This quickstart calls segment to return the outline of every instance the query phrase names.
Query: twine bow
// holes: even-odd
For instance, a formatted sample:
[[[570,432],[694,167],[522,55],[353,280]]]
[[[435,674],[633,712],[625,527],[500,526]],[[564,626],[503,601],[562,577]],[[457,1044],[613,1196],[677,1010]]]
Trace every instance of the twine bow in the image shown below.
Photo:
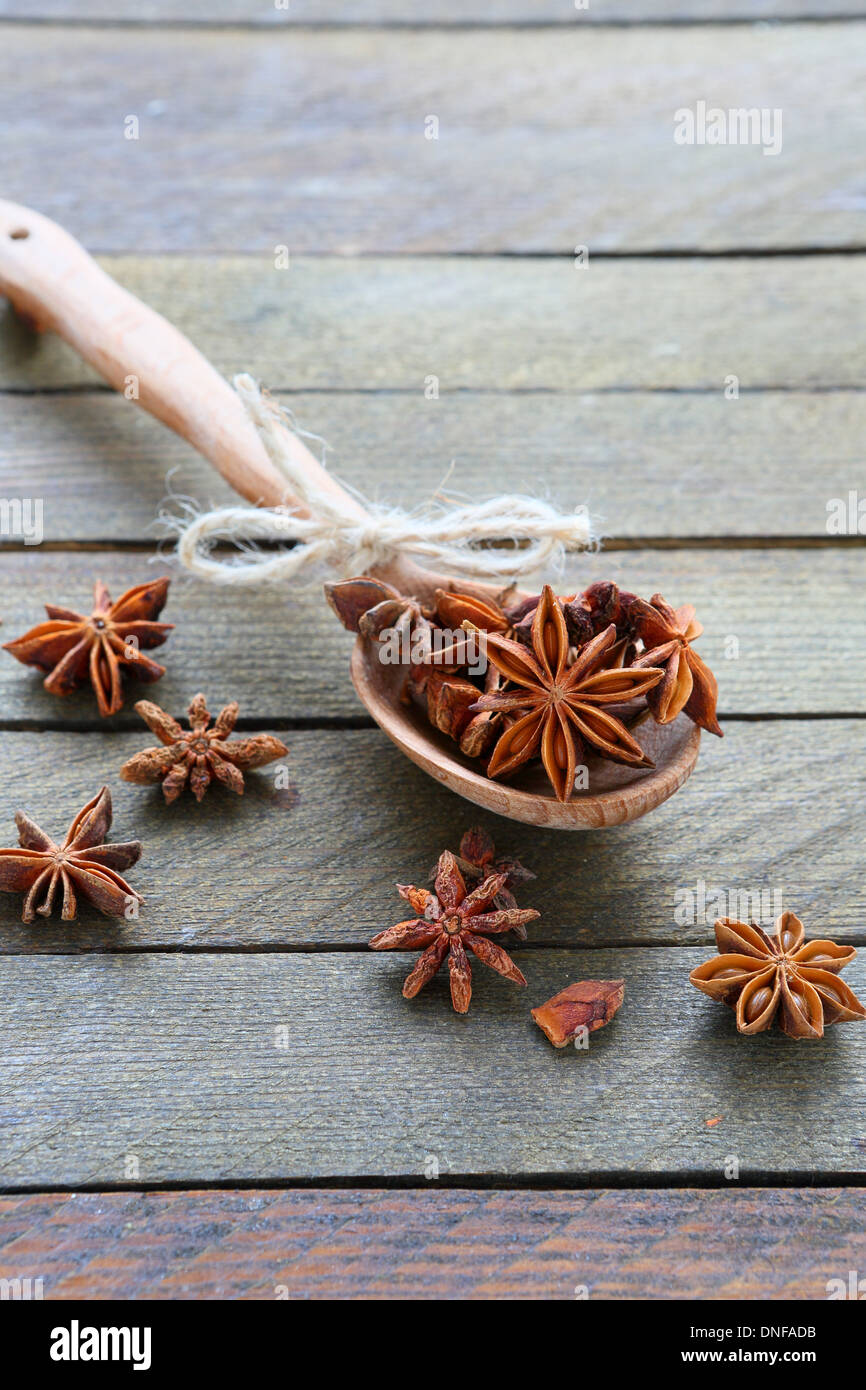
[[[566,552],[594,545],[595,539],[585,507],[565,514],[541,499],[515,494],[464,504],[435,499],[413,512],[371,503],[360,497],[324,490],[306,475],[286,446],[286,431],[295,428],[291,418],[244,373],[235,377],[234,386],[258,432],[269,458],[286,480],[286,492],[301,503],[310,516],[301,516],[289,506],[261,508],[235,504],[195,515],[189,521],[163,516],[162,521],[179,535],[177,551],[186,569],[217,584],[235,586],[292,580],[306,570],[325,568],[343,575],[365,573],[406,553],[430,562],[434,568],[482,579],[508,579],[546,567],[561,565]],[[223,559],[212,554],[215,546],[231,542],[240,554]],[[277,551],[258,549],[260,542],[283,544]]]

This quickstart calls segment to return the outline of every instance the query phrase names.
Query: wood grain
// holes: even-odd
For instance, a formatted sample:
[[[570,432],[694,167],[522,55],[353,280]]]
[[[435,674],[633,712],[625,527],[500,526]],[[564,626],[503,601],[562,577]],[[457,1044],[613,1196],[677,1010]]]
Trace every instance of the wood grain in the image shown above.
[[[863,387],[866,353],[861,327],[866,311],[866,258],[833,256],[810,258],[807,269],[794,257],[597,262],[580,271],[567,260],[416,258],[298,259],[288,271],[275,271],[271,257],[100,257],[101,265],[144,301],[169,317],[226,376],[247,369],[273,390],[407,390],[424,399],[426,378],[437,378],[440,401],[461,390],[590,392],[629,389],[699,389],[724,394],[726,376],[736,375],[740,390]],[[94,385],[97,376],[58,338],[33,335],[0,304],[0,389],[41,390]]]
[[[736,1190],[483,1192],[444,1190],[387,1192],[358,1189],[38,1194],[0,1198],[0,1278],[44,1279],[44,1299],[447,1299],[761,1299],[825,1300],[828,1282],[863,1267],[866,1256],[861,1190],[835,1187],[818,1191],[740,1188]]]
[[[576,244],[596,252],[859,246],[863,244],[859,152],[864,142],[862,29],[850,24],[600,29],[575,24],[571,28],[450,32],[318,31],[225,33],[189,30],[7,26],[0,61],[0,122],[17,130],[6,151],[4,193],[63,222],[92,249],[118,252],[253,251],[272,259],[275,245],[297,252],[549,252],[571,255]],[[715,107],[782,110],[782,151],[768,158],[758,145],[681,146],[674,142],[675,112],[702,100]],[[59,119],[41,120],[42,90],[51,86]],[[440,120],[438,139],[424,138],[429,114]],[[129,114],[140,122],[137,140],[124,137]]]
[[[442,850],[457,847],[462,831],[479,822],[491,832],[502,854],[518,856],[538,877],[519,897],[542,914],[530,932],[530,953],[547,944],[575,947],[711,944],[713,919],[720,915],[760,918],[767,927],[786,906],[800,913],[811,937],[827,935],[866,947],[866,892],[862,871],[862,829],[866,807],[866,777],[854,754],[864,745],[862,720],[729,723],[724,741],[704,738],[697,770],[683,790],[640,822],[604,832],[551,833],[483,814],[430,780],[403,758],[377,730],[287,732],[289,787],[276,789],[271,769],[249,774],[243,799],[214,787],[199,806],[190,795],[166,809],[160,791],[119,782],[118,769],[127,756],[154,741],[146,729],[136,735],[4,734],[0,743],[0,845],[15,844],[13,812],[23,808],[50,833],[61,834],[75,813],[105,782],[111,786],[115,810],[114,839],[141,838],[145,853],[128,878],[147,900],[137,921],[119,924],[82,905],[79,922],[22,925],[20,896],[0,893],[0,952],[8,955],[89,951],[205,951],[331,948],[363,950],[372,934],[406,917],[394,883],[423,884]]]
[[[797,1046],[779,1032],[746,1039],[736,1032],[732,1013],[693,990],[686,975],[707,953],[677,948],[665,950],[515,952],[530,984],[521,990],[489,972],[476,971],[471,1013],[455,1017],[441,975],[413,1002],[400,996],[407,956],[317,954],[214,956],[147,954],[78,958],[18,957],[5,961],[0,1017],[5,1046],[0,1187],[107,1185],[125,1182],[196,1182],[421,1176],[430,1154],[446,1177],[578,1174],[595,1182],[649,1174],[723,1180],[726,1156],[737,1156],[742,1182],[755,1175],[860,1172],[866,1105],[866,1028],[840,1025],[821,1044]],[[587,1051],[551,1049],[527,1011],[576,978],[626,979],[626,1000],[614,1024],[598,1032]],[[861,959],[847,972],[852,988],[863,990],[866,967]]]
[[[858,548],[640,551],[588,555],[569,566],[559,582],[564,594],[603,577],[648,597],[659,591],[673,603],[693,602],[706,629],[699,648],[719,679],[722,715],[866,713],[866,606],[861,599],[866,551]],[[181,712],[203,682],[211,699],[237,698],[245,718],[286,721],[364,716],[347,676],[351,639],[325,604],[318,585],[288,595],[283,589],[246,591],[215,588],[182,575],[171,590],[163,617],[177,625],[159,654],[168,671],[156,688],[131,685],[128,707],[109,727],[137,728],[132,699],[155,694],[162,703]],[[89,612],[94,577],[103,578],[113,595],[172,567],[141,554],[42,551],[31,548],[7,553],[0,564],[0,604],[4,642],[21,635],[43,618],[46,601]],[[92,697],[85,688],[62,700],[44,691],[39,674],[0,651],[0,722],[99,722]],[[825,674],[828,650],[834,657],[832,681]]]
[[[406,24],[414,28],[440,25],[559,24],[566,26],[591,24],[820,18],[864,15],[863,0],[650,0],[593,0],[587,8],[578,12],[572,0],[445,0],[426,0],[422,7],[409,0],[292,0],[288,8],[278,10],[270,0],[208,0],[207,9],[192,7],[184,0],[137,0],[134,10],[116,0],[7,0],[0,0],[0,18],[102,21],[108,23],[210,25],[229,24],[281,27],[305,25]]]
[[[448,474],[446,491],[488,496],[495,487],[517,491],[540,488],[562,506],[585,499],[609,538],[624,540],[763,536],[827,538],[827,501],[847,497],[862,475],[862,440],[866,432],[866,393],[852,390],[814,393],[790,391],[758,392],[727,401],[721,393],[637,392],[627,396],[565,393],[489,394],[462,391],[427,401],[421,392],[282,395],[298,422],[328,440],[330,469],[369,496],[411,508],[431,498]],[[0,441],[0,499],[42,498],[46,541],[139,541],[155,538],[154,521],[170,490],[218,505],[234,501],[236,496],[186,444],[117,396],[86,390],[80,394],[6,396],[2,403],[4,428]]]

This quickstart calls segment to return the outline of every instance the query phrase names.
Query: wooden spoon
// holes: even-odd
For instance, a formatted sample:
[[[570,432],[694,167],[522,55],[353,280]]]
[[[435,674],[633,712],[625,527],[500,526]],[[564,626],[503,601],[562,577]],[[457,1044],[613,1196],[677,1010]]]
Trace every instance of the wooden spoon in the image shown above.
[[[287,495],[285,481],[269,458],[236,393],[207,360],[171,324],[113,281],[71,236],[51,220],[27,208],[0,200],[0,290],[36,329],[58,333],[113,386],[179,434],[208,459],[237,492],[258,506],[290,505],[302,516],[309,512]],[[381,664],[375,646],[359,637],[352,653],[351,674],[358,695],[376,722],[413,762],[452,790],[494,813],[529,823],[565,829],[600,828],[640,817],[673,794],[690,775],[698,756],[700,730],[682,716],[666,727],[648,723],[640,729],[640,742],[657,766],[640,772],[594,758],[589,761],[593,793],[577,794],[567,803],[557,802],[542,773],[525,772],[516,784],[500,784],[482,776],[454,745],[398,699],[404,676],[403,668]],[[427,604],[437,588],[453,587],[491,599],[496,587],[437,576],[404,557],[375,570],[378,577]],[[333,493],[347,496],[298,437],[287,432],[287,445],[308,476]],[[348,499],[361,520],[366,515],[360,502]]]

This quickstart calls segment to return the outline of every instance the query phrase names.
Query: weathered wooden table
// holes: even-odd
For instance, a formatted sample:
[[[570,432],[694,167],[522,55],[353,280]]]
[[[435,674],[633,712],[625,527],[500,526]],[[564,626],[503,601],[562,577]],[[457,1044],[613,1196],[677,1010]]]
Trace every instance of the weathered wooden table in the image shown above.
[[[0,899],[2,1090],[0,1276],[43,1280],[45,1296],[575,1296],[826,1297],[826,1281],[866,1267],[861,1201],[866,1145],[866,1028],[837,1027],[819,1045],[735,1034],[732,1016],[688,986],[688,970],[710,952],[711,919],[677,912],[687,890],[778,893],[814,933],[864,945],[864,768],[864,499],[864,7],[861,0],[595,0],[582,12],[565,0],[292,0],[290,13],[260,0],[216,0],[193,13],[181,0],[0,0],[2,192],[66,223],[117,278],[178,323],[224,372],[253,371],[333,446],[332,467],[368,494],[409,505],[426,498],[455,458],[452,487],[474,492],[526,486],[601,513],[609,544],[568,571],[575,583],[603,576],[695,606],[707,629],[701,650],[720,678],[724,742],[705,737],[693,781],[645,821],[601,834],[552,834],[485,819],[503,852],[517,853],[539,876],[522,898],[544,914],[517,957],[530,982],[525,992],[478,970],[471,1014],[454,1016],[442,977],[411,1004],[399,993],[408,958],[369,954],[366,939],[401,916],[393,881],[417,881],[477,816],[403,760],[364,716],[346,679],[349,643],[317,593],[220,592],[178,576],[165,617],[176,622],[157,699],[178,714],[201,687],[213,705],[238,698],[244,728],[286,731],[293,788],[256,773],[243,800],[217,793],[164,810],[159,794],[119,782],[120,762],[150,740],[131,708],[103,723],[86,694],[60,703],[8,656],[0,660],[0,816],[7,845],[19,805],[56,831],[105,782],[113,788],[116,837],[145,841],[134,882],[148,897],[139,922],[119,927],[85,910],[76,926],[22,927],[16,898]],[[156,573],[154,519],[167,485],[207,503],[230,494],[192,451],[109,392],[57,341],[37,339],[5,309],[0,312],[0,497],[44,499],[44,544],[3,537],[0,596],[5,641],[37,622],[44,600],[85,607],[95,575],[117,592]],[[625,976],[626,1005],[586,1051],[553,1052],[527,1011],[573,978]],[[782,109],[784,148],[676,145],[673,112],[698,104]],[[845,499],[844,533],[832,528],[832,499]],[[847,975],[863,993],[866,969],[859,960]]]

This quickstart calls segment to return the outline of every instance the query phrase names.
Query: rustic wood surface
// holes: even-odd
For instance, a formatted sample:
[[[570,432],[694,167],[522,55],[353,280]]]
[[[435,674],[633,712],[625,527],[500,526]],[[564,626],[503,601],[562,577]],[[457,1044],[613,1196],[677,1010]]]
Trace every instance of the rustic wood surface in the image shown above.
[[[142,1183],[259,1182],[349,1178],[383,1181],[422,1176],[430,1155],[453,1180],[573,1176],[597,1182],[653,1176],[724,1183],[726,1161],[736,1159],[743,1182],[759,1177],[806,1181],[815,1172],[853,1176],[862,1166],[866,1102],[866,1028],[836,1025],[820,1044],[797,1044],[777,1030],[745,1040],[736,1030],[733,1012],[693,989],[686,977],[707,955],[705,948],[513,949],[529,983],[525,990],[480,967],[474,972],[472,1007],[467,1016],[454,1015],[442,972],[415,1000],[404,1000],[399,989],[415,955],[318,952],[218,955],[171,953],[5,958],[0,1023],[4,1040],[4,1105],[14,1122],[0,1159],[0,1180],[6,1189]],[[626,978],[625,1002],[612,1023],[592,1036],[587,1050],[552,1048],[528,1012],[574,980]],[[866,962],[859,960],[846,972],[853,988],[864,991]]]
[[[45,1298],[274,1299],[314,1297],[350,1299],[652,1299],[824,1299],[829,1280],[843,1278],[866,1263],[861,1191],[835,1187],[817,1191],[763,1191],[741,1187],[736,1190],[477,1192],[468,1191],[372,1192],[363,1190],[68,1193],[0,1198],[0,1277],[42,1279]]]
[[[248,370],[275,391],[409,390],[423,397],[428,377],[436,378],[441,399],[466,388],[500,392],[700,389],[723,395],[727,376],[736,375],[741,393],[763,389],[862,389],[866,365],[862,328],[866,307],[866,263],[858,257],[833,255],[808,258],[704,258],[603,261],[578,270],[568,259],[300,258],[284,271],[275,269],[271,257],[99,257],[103,267],[136,295],[170,318],[228,376]],[[95,384],[99,378],[59,339],[32,334],[5,307],[0,317],[0,390],[67,389]],[[816,317],[829,329],[816,333]]]
[[[495,485],[519,492],[540,475],[550,496],[564,506],[586,499],[604,530],[606,547],[659,541],[810,538],[826,543],[829,499],[845,497],[859,475],[866,424],[866,391],[743,391],[737,400],[727,400],[721,390],[617,393],[444,391],[436,402],[409,388],[402,391],[281,394],[299,424],[327,440],[330,469],[369,496],[411,507],[432,497],[447,476],[446,491],[490,495]],[[170,491],[219,505],[234,500],[234,494],[196,453],[170,432],[113,394],[84,390],[73,393],[8,395],[3,402],[4,429],[0,438],[0,497],[43,499],[45,539],[52,543],[153,541],[155,521]],[[724,508],[712,504],[713,497],[726,499]]]
[[[711,896],[719,892],[755,895],[731,903],[730,915],[757,916],[769,926],[784,904],[797,908],[813,936],[831,935],[866,947],[866,897],[861,860],[866,778],[858,766],[828,806],[827,777],[862,740],[862,720],[731,722],[723,742],[704,736],[697,770],[685,788],[644,820],[606,832],[551,833],[504,821],[463,805],[406,761],[378,730],[288,730],[288,787],[275,787],[271,768],[248,775],[244,799],[214,787],[200,805],[190,796],[166,809],[160,790],[120,783],[116,772],[126,757],[155,741],[142,724],[140,734],[5,733],[0,742],[0,781],[6,787],[0,845],[15,844],[12,811],[22,807],[45,829],[58,834],[104,782],[113,788],[115,840],[140,837],[146,849],[129,878],[147,899],[138,921],[118,925],[83,907],[79,925],[20,923],[20,897],[0,894],[0,953],[157,950],[362,949],[373,933],[406,917],[395,882],[424,883],[442,848],[456,848],[462,830],[479,821],[492,832],[502,852],[517,855],[538,875],[521,896],[543,914],[530,935],[532,947],[711,943],[714,917],[727,914]]]
[[[707,632],[700,647],[720,678],[724,741],[704,737],[697,772],[682,791],[646,819],[613,831],[565,835],[483,817],[410,766],[369,722],[346,678],[350,640],[325,608],[318,587],[285,593],[225,593],[177,576],[165,617],[177,623],[157,688],[131,690],[125,712],[107,724],[84,694],[61,703],[43,693],[38,676],[0,652],[0,845],[20,805],[55,832],[104,781],[115,796],[114,838],[141,836],[143,860],[129,872],[147,900],[137,921],[116,925],[84,909],[79,924],[23,927],[18,898],[0,894],[0,1026],[6,1044],[0,1106],[0,1278],[45,1277],[47,1297],[825,1297],[827,1280],[864,1266],[860,1187],[866,1145],[865,1029],[841,1025],[811,1047],[775,1034],[743,1039],[728,1012],[688,984],[688,969],[707,956],[718,898],[763,920],[784,904],[802,914],[808,932],[864,946],[864,534],[828,530],[828,502],[863,494],[862,0],[293,0],[290,16],[262,0],[0,0],[0,124],[5,140],[4,192],[56,217],[125,285],[177,323],[226,375],[249,369],[331,445],[329,464],[373,498],[415,505],[437,490],[540,489],[562,504],[589,502],[611,550],[570,564],[562,588],[608,575],[643,593],[694,601]],[[45,541],[0,534],[0,639],[10,641],[39,619],[45,600],[86,606],[93,576],[117,592],[171,563],[156,560],[154,520],[169,486],[204,503],[230,500],[221,480],[178,441],[100,385],[59,342],[33,333],[0,304],[0,500],[41,498]],[[399,993],[412,957],[368,953],[365,940],[403,915],[394,880],[423,882],[438,852],[478,819],[538,874],[521,899],[543,913],[526,944],[514,946],[530,987],[522,991],[478,967],[471,1014],[452,1014],[443,977],[415,1000]],[[212,705],[241,701],[241,728],[281,731],[291,751],[277,785],[272,768],[250,774],[244,799],[218,790],[165,809],[159,792],[119,781],[117,768],[153,738],[131,709],[145,693],[178,714],[203,687]],[[766,159],[757,148],[680,149],[672,140],[673,110],[697,101],[783,108],[784,152]],[[627,979],[624,1008],[587,1050],[555,1052],[528,1011],[575,978]],[[123,117],[141,116],[140,140],[123,140]],[[439,115],[438,143],[423,136],[427,114]],[[865,992],[863,955],[846,973]],[[253,1191],[196,1191],[197,1184],[243,1185]],[[276,270],[274,248],[287,245],[289,270]]]
[[[69,223],[70,229],[99,251],[252,251],[272,258],[277,245],[295,252],[503,252],[572,254],[576,244],[595,252],[863,247],[860,153],[866,132],[862,99],[864,24],[813,25],[465,30],[459,37],[442,30],[222,31],[8,26],[0,56],[0,121],[14,120],[28,135],[5,146],[4,195]],[[758,144],[682,145],[674,142],[675,111],[708,101],[715,107],[782,110],[781,149],[768,158]],[[46,85],[62,118],[39,120]],[[437,139],[424,134],[429,115],[439,120]],[[117,212],[117,186],[124,187],[123,216]]]

